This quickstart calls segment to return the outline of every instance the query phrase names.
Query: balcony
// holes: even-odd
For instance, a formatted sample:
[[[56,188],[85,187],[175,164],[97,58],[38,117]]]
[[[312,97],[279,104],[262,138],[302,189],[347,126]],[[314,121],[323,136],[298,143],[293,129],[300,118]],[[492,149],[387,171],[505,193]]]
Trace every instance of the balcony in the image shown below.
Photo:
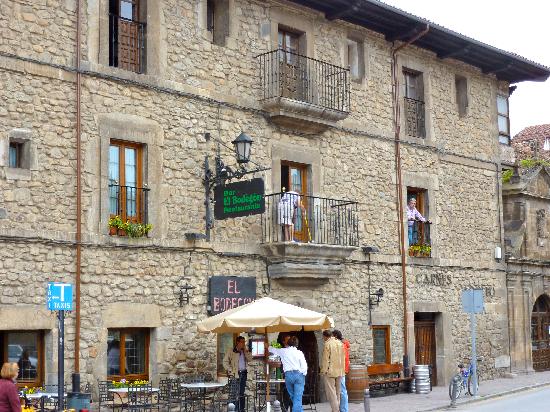
[[[359,232],[358,203],[354,201],[332,199],[313,196],[300,196],[303,208],[291,206],[280,201],[284,193],[265,195],[266,210],[261,219],[262,229],[262,247],[268,259],[268,272],[271,279],[294,286],[308,286],[325,283],[330,279],[337,277],[341,274],[343,267],[342,263],[359,245]],[[294,229],[290,239],[286,237],[283,223],[293,223]]]
[[[347,69],[291,52],[278,49],[258,56],[260,68],[261,96],[262,107],[269,112],[272,121],[280,126],[297,129],[307,133],[318,133],[344,119],[349,115],[350,105],[350,75]]]
[[[406,125],[405,123],[406,134],[409,136],[425,138],[426,134],[425,123],[425,103],[422,101],[404,97],[405,119]]]
[[[148,198],[150,189],[119,185],[115,184],[109,184],[109,209],[111,217],[109,223],[111,235],[138,237],[146,236],[152,228],[148,220]]]
[[[109,65],[111,66],[138,73],[145,73],[145,46],[146,42],[145,31],[146,26],[145,23],[127,19],[114,14],[109,14]]]
[[[409,256],[414,257],[428,258],[431,257],[431,248],[430,229],[431,223],[428,222],[414,221],[412,226],[409,226],[409,246],[408,250]]]

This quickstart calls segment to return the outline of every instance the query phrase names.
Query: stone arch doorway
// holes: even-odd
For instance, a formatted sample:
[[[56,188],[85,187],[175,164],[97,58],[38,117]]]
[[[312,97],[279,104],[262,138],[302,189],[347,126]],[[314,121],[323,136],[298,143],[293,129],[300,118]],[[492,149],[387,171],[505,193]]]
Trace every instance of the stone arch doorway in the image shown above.
[[[543,371],[550,370],[550,298],[545,293],[544,295],[539,296],[534,305],[531,320],[532,361],[534,371]]]

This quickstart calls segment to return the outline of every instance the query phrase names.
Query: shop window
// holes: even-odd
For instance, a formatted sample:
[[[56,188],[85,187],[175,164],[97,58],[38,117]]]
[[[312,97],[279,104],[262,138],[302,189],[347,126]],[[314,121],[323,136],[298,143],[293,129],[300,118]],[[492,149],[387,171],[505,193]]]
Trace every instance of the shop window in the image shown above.
[[[426,136],[425,123],[425,107],[424,98],[423,75],[422,73],[406,69],[403,71],[404,83],[405,127],[407,136],[419,137],[423,138]]]
[[[390,326],[372,326],[373,336],[373,364],[391,364],[390,341]]]
[[[468,94],[467,79],[464,77],[456,74],[455,79],[455,84],[456,100],[458,112],[460,117],[464,117],[467,113],[468,103]]]
[[[510,132],[509,109],[508,98],[502,95],[498,95],[497,98],[498,125],[499,135],[499,143],[510,145]]]
[[[18,387],[29,386],[27,387],[42,386],[44,374],[44,335],[42,331],[8,331],[0,332],[0,340],[3,350],[3,356],[2,363],[7,362],[13,362],[18,364],[19,368],[19,374],[17,380]]]
[[[146,0],[109,0],[109,65],[138,73],[145,73],[145,61],[146,29],[145,31],[146,7]]]
[[[149,380],[149,374],[148,366],[149,362],[149,345],[150,335],[148,329],[110,329],[108,332],[107,349],[107,372],[109,380],[119,380],[123,378],[127,380]]]
[[[109,151],[109,207],[111,216],[117,215],[121,217],[124,222],[128,220],[138,223],[147,223],[147,198],[148,188],[143,187],[143,157],[144,149],[143,145],[123,141],[111,140]]]
[[[229,35],[229,1],[225,0],[207,0],[207,10],[206,14],[207,20],[207,29],[211,34],[213,43],[220,46],[226,46],[226,40]]]
[[[352,80],[359,82],[364,78],[365,69],[364,62],[364,53],[363,42],[355,41],[357,40],[347,39],[346,43],[345,62],[345,66],[350,68],[350,75]]]
[[[229,333],[222,334],[217,334],[217,372],[218,376],[226,376],[227,372],[223,366],[223,360],[227,352],[232,350],[235,344],[236,339],[238,335]]]

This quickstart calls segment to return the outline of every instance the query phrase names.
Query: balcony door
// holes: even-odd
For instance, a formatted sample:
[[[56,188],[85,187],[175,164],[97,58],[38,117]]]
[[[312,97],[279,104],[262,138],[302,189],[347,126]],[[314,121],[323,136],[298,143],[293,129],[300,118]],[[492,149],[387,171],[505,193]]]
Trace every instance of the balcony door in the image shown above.
[[[308,88],[307,63],[306,59],[300,55],[300,43],[303,35],[299,33],[295,32],[279,27],[278,35],[279,61],[279,67],[281,92],[281,96],[300,101],[309,101],[307,92]]]
[[[407,135],[424,138],[426,134],[425,127],[425,106],[424,101],[423,78],[422,73],[405,70],[403,73],[404,79],[404,99],[405,109],[406,131]]]
[[[142,50],[144,46],[144,25],[139,22],[140,10],[140,0],[110,0],[111,28],[111,44],[113,61],[111,65],[127,70],[139,73],[142,73]]]
[[[134,143],[112,140],[110,145],[109,154],[109,195],[110,213],[112,216],[119,215],[123,221],[129,220],[133,222],[144,222],[142,208],[145,199],[143,199],[142,164],[143,149],[142,145]]]
[[[297,192],[301,197],[301,201],[307,211],[308,203],[307,193],[308,165],[288,162],[283,162],[281,166],[281,192],[292,191]],[[308,242],[312,228],[309,227],[309,220],[307,220],[307,215],[298,207],[295,212],[294,225],[294,240],[302,242]]]

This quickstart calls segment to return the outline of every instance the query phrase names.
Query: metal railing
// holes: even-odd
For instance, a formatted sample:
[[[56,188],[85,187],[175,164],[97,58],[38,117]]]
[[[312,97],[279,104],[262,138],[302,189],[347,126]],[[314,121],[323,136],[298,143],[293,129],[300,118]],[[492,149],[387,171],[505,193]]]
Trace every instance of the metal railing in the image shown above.
[[[426,135],[425,122],[425,103],[422,101],[404,97],[405,109],[406,133],[409,136],[422,137],[423,139]]]
[[[423,257],[431,257],[431,247],[430,228],[431,224],[430,222],[414,221],[412,225],[408,226],[408,232],[409,254],[410,256]]]
[[[145,66],[146,24],[141,22],[127,19],[114,14],[109,14],[109,65],[138,73],[144,73]]]
[[[262,232],[262,243],[268,243],[288,241],[345,246],[359,246],[359,225],[358,202],[302,195],[296,197],[289,202],[285,202],[284,193],[276,193],[265,196],[265,211],[261,218]],[[293,239],[285,238],[285,225],[293,224]]]
[[[344,112],[350,112],[350,77],[349,70],[329,63],[307,57],[293,52],[278,49],[257,56],[260,66],[260,79],[262,91],[262,101],[272,98],[283,97],[320,106],[327,108]]]
[[[109,205],[110,215],[119,215],[123,222],[130,221],[136,223],[148,224],[148,197],[150,189],[148,188],[140,188],[129,186],[124,186],[113,184],[109,184]]]

